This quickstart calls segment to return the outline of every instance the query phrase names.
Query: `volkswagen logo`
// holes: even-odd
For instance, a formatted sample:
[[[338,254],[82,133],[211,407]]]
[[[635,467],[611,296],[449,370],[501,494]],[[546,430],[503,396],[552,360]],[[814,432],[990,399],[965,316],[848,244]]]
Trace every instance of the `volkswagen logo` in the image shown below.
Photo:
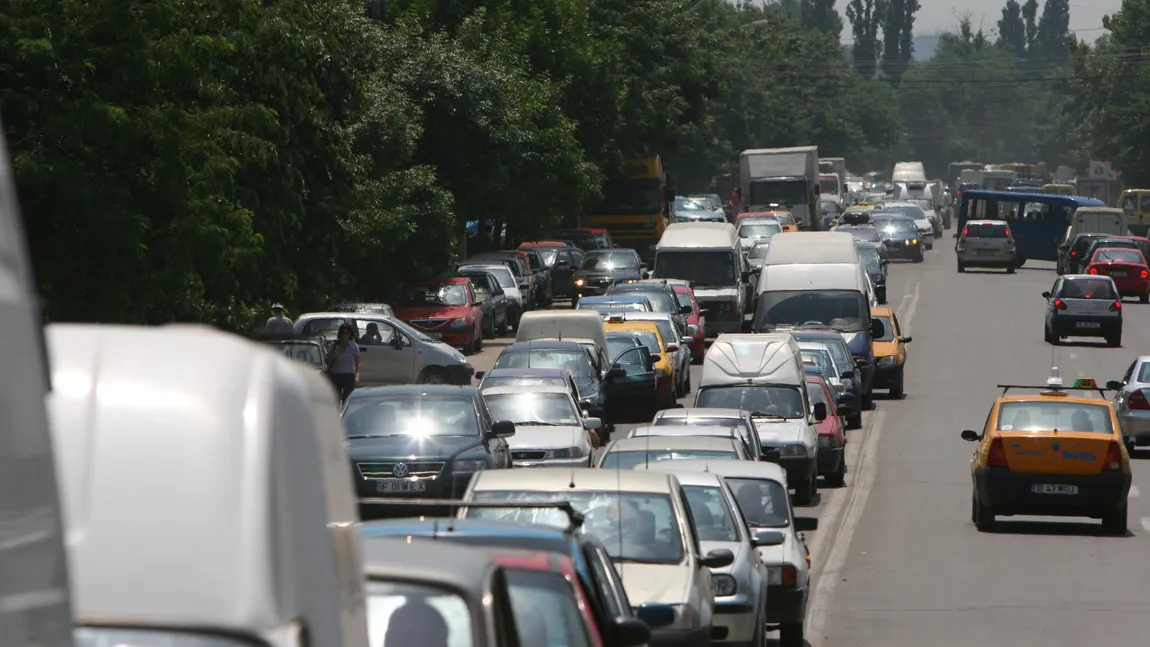
[[[395,477],[403,478],[409,476],[409,469],[406,464],[401,462],[394,465],[392,472]]]

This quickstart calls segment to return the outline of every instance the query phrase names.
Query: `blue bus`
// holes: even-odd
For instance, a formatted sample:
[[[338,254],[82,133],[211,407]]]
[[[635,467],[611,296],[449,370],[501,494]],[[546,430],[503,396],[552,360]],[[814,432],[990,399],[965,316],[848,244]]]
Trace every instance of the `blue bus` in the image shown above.
[[[1073,214],[1080,206],[1106,206],[1103,201],[1087,197],[1013,191],[968,190],[963,192],[958,214],[958,233],[963,230],[968,220],[1002,220],[1007,222],[1015,239],[1019,266],[1028,260],[1057,261],[1059,245]]]

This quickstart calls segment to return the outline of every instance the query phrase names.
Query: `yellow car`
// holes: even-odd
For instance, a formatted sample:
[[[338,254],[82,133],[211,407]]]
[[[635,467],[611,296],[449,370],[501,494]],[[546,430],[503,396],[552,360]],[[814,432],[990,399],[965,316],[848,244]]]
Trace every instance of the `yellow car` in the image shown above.
[[[606,334],[624,332],[636,335],[648,348],[654,360],[657,396],[661,407],[673,407],[677,400],[675,367],[655,321],[625,321],[620,317],[609,317],[605,322],[605,330]]]
[[[779,223],[781,228],[781,232],[795,232],[799,230],[797,223],[791,211],[787,210],[774,210],[773,215]]]
[[[1046,387],[999,385],[1004,391],[992,407],[982,433],[964,429],[962,439],[979,444],[971,462],[972,483],[972,520],[981,532],[993,531],[997,515],[1081,516],[1101,519],[1103,528],[1113,534],[1127,533],[1127,499],[1131,484],[1130,462],[1114,407],[1105,397],[1105,392],[1121,386],[1114,381],[1099,389],[1092,379],[1079,378],[1073,387],[1065,388],[1055,369]],[[1008,395],[1010,389],[1038,389],[1040,393],[1028,395]],[[1091,390],[1102,397],[1086,397]]]
[[[886,388],[892,398],[901,398],[904,392],[904,369],[907,358],[906,344],[912,341],[911,336],[904,336],[900,325],[892,309],[888,307],[871,307],[872,317],[883,321],[884,335],[873,340],[873,348],[876,364],[871,388]]]

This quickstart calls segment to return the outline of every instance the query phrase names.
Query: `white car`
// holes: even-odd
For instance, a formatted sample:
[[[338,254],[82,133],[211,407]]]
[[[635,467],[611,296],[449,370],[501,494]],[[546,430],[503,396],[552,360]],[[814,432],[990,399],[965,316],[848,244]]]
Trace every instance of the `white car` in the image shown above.
[[[638,465],[636,469],[673,473],[681,484],[704,553],[725,548],[734,554],[734,562],[726,567],[712,569],[712,589],[715,600],[715,613],[713,622],[712,645],[762,645],[761,638],[765,633],[766,612],[769,600],[767,568],[756,548],[784,544],[786,535],[778,529],[752,529],[745,521],[734,499],[734,495],[721,476],[695,468],[682,470],[679,462]]]
[[[747,451],[756,460],[762,460],[761,451],[761,442],[758,436],[751,412],[737,409],[687,407],[664,410],[657,412],[651,422],[651,426],[685,426],[695,428],[715,426],[720,427],[738,427],[738,436],[744,439],[744,443],[754,446]],[[667,435],[655,432],[648,435]]]
[[[676,461],[693,459],[718,461],[727,460],[751,460],[740,439],[735,437],[709,436],[695,435],[697,436],[643,436],[612,440],[596,459],[595,466],[601,468],[630,469],[639,464],[666,461]]]
[[[568,466],[573,467],[590,467],[594,448],[599,442],[591,434],[603,424],[599,418],[584,417],[567,385],[519,385],[487,388],[480,392],[493,420],[510,420],[516,424],[516,433],[508,441],[514,467]]]
[[[742,515],[752,530],[768,529],[781,531],[785,536],[781,544],[759,546],[757,550],[768,571],[767,625],[779,626],[781,647],[801,647],[804,643],[804,624],[810,592],[810,576],[809,553],[803,532],[817,530],[817,518],[796,517],[787,494],[786,472],[774,463],[743,461],[685,461],[674,465],[677,470],[708,470],[713,474],[723,477],[733,494]]]
[[[619,572],[629,600],[637,607],[646,603],[671,605],[677,612],[672,625],[652,630],[650,645],[709,645],[714,609],[711,571],[734,563],[734,554],[726,549],[703,553],[689,516],[682,487],[673,475],[639,470],[613,470],[566,468],[540,468],[528,470],[487,470],[474,475],[462,501],[508,502],[508,508],[460,508],[460,517],[552,525],[567,529],[570,524],[567,514],[551,508],[514,508],[516,501],[566,501],[584,514],[582,529],[598,536]]]
[[[678,425],[674,424],[640,425],[632,428],[626,438],[656,437],[702,437],[735,438],[741,442],[750,460],[761,460],[761,450],[756,442],[747,436],[746,431],[738,421],[733,421],[728,425]]]
[[[497,263],[487,264],[466,263],[456,268],[457,273],[466,274],[470,272],[481,271],[494,275],[504,292],[508,305],[508,315],[509,325],[518,330],[519,320],[524,312],[528,310],[524,293],[514,274],[507,265]]]

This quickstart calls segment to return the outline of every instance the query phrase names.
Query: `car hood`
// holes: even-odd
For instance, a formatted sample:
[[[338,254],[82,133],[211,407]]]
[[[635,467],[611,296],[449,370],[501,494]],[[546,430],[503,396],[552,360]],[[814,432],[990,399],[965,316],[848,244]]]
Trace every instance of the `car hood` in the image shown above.
[[[874,354],[876,358],[892,356],[897,355],[897,343],[893,341],[875,341],[873,345],[874,349]]]
[[[469,312],[469,306],[419,306],[417,307],[405,306],[393,308],[397,317],[405,321],[425,319],[451,319],[468,316]]]
[[[628,598],[635,607],[644,603],[673,604],[683,604],[688,600],[692,572],[686,563],[671,565],[626,563],[614,562],[622,580]]]
[[[449,458],[472,448],[478,449],[482,447],[481,441],[477,434],[472,436],[424,436],[420,437],[398,436],[347,439],[347,454],[352,461],[363,461],[393,458],[432,459]]]
[[[792,419],[784,420],[754,417],[753,421],[762,446],[767,447],[802,443],[807,429],[807,421],[803,419]]]
[[[581,437],[584,432],[581,426],[543,426],[521,425],[517,424],[515,428],[515,434],[507,439],[509,447],[514,450],[531,449],[567,448],[582,445]]]
[[[850,352],[855,357],[871,356],[872,350],[869,337],[862,332],[842,332],[841,334],[845,341]]]
[[[882,232],[880,235],[884,241],[900,241],[913,239],[919,236],[918,231],[914,232]]]

